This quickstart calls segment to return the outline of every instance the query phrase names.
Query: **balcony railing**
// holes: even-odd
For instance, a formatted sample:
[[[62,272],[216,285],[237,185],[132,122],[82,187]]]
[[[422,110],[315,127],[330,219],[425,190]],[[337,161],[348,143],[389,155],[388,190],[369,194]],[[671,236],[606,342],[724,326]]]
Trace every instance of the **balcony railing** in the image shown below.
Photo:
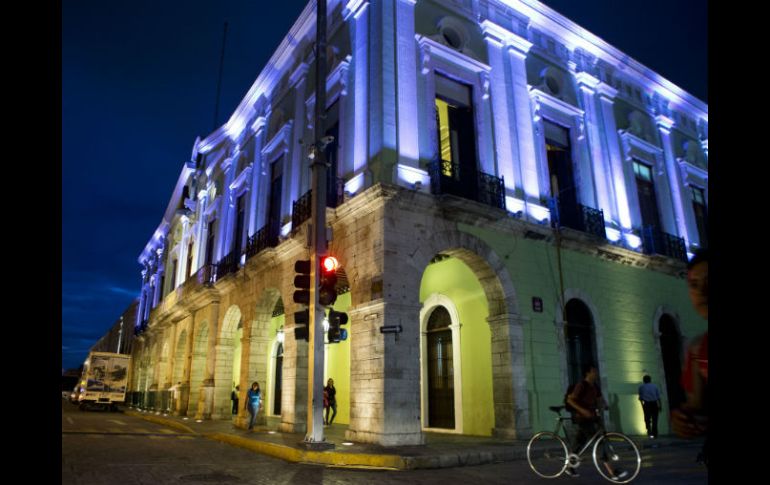
[[[605,222],[604,224],[603,210],[592,208],[581,204],[577,204],[571,207],[559,204],[554,197],[548,198],[548,205],[552,215],[551,222],[553,228],[557,223],[562,227],[573,229],[596,236],[606,240]]]
[[[427,164],[431,183],[431,191],[434,195],[449,194],[476,201],[496,208],[505,209],[505,194],[503,178],[481,172],[476,172],[471,180],[460,180],[444,174],[449,173],[456,174],[461,173],[459,164],[443,160],[439,160]]]
[[[246,247],[246,257],[249,259],[263,250],[268,248],[277,246],[278,240],[277,235],[270,235],[269,224],[266,225],[249,238]]]
[[[298,200],[293,203],[292,210],[292,229],[299,227],[303,222],[311,217],[312,213],[312,189],[301,196]],[[333,186],[327,188],[327,199],[326,203],[327,207],[334,208],[338,207],[344,201],[344,180],[341,178],[336,178]]]
[[[221,259],[216,263],[215,268],[215,276],[216,280],[218,280],[229,274],[234,273],[238,270],[240,257],[240,254],[235,251],[231,251],[230,253]]]
[[[684,239],[667,233],[660,230],[655,226],[650,225],[642,227],[642,237],[643,249],[645,254],[657,254],[662,255],[685,262],[687,262],[687,254]]]

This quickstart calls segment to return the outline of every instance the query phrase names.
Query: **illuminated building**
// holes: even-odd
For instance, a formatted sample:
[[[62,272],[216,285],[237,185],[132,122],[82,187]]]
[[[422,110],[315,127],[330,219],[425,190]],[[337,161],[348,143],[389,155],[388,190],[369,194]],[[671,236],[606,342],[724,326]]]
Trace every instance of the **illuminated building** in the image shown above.
[[[336,309],[350,314],[349,339],[327,346],[325,375],[336,380],[339,424],[346,426],[348,439],[389,445],[423,443],[426,431],[522,438],[552,423],[549,405],[560,404],[568,383],[579,378],[581,364],[597,362],[611,426],[633,435],[644,431],[636,390],[646,372],[660,385],[668,401],[682,339],[700,333],[706,325],[691,309],[683,277],[684,261],[696,246],[705,246],[708,197],[708,105],[537,1],[335,0],[330,1],[326,132],[335,139],[326,149],[332,166],[326,219],[331,228],[330,251],[341,263]],[[133,403],[205,419],[230,419],[230,390],[238,382],[243,395],[253,380],[261,382],[267,416],[279,416],[283,431],[305,431],[307,344],[294,338],[292,314],[301,308],[292,301],[294,262],[306,258],[310,173],[306,149],[313,140],[315,13],[310,2],[225,125],[194,143],[190,160],[184,164],[162,221],[140,256],[142,285],[134,345]],[[171,403],[167,388],[181,381],[181,399]],[[399,333],[381,333],[381,327],[399,328]]]

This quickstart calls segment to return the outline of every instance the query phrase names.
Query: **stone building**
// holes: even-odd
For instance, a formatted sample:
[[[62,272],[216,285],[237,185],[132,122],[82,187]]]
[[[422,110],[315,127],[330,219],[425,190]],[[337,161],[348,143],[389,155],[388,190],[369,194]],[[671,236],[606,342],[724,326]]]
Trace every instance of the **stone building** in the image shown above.
[[[646,372],[663,387],[665,406],[678,399],[677,381],[682,342],[707,327],[691,308],[683,275],[688,253],[707,244],[708,166],[708,105],[535,0],[329,0],[328,5],[328,73],[325,131],[335,139],[326,149],[331,164],[327,216],[331,230],[330,251],[341,261],[336,309],[350,314],[349,339],[326,346],[325,376],[336,381],[339,422],[349,439],[391,445],[423,443],[426,431],[521,438],[553,423],[548,406],[560,403],[567,385],[578,380],[583,364],[597,362],[610,426],[632,434],[645,430],[635,391]],[[264,417],[278,418],[282,431],[306,430],[308,343],[295,339],[293,313],[302,309],[292,299],[295,260],[307,258],[310,172],[306,149],[313,140],[315,4],[310,1],[229,120],[214,132],[194,141],[190,161],[185,162],[161,223],[141,254],[142,285],[133,353],[133,404],[205,419],[233,419],[242,427],[247,416],[231,417],[230,391],[239,383],[242,401],[251,381],[258,381],[265,396]],[[168,388],[180,382],[180,399],[169,400]],[[381,333],[382,326],[400,326],[400,333]]]
[[[134,330],[137,317],[137,311],[139,302],[136,298],[126,309],[117,320],[109,329],[90,349],[90,351],[109,352],[131,354],[133,341],[135,334]]]

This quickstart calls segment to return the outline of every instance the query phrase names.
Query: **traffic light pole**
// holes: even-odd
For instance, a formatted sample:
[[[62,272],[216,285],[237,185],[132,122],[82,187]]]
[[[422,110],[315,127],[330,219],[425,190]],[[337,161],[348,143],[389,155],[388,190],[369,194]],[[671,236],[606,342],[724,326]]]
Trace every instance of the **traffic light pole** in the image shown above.
[[[323,386],[324,352],[324,331],[323,327],[324,309],[318,302],[320,275],[320,258],[327,252],[325,209],[326,211],[327,171],[323,141],[325,127],[326,81],[327,74],[326,55],[326,0],[317,0],[316,45],[316,86],[314,142],[311,147],[312,188],[311,201],[312,208],[311,223],[311,277],[309,315],[309,326],[308,404],[306,444],[320,444],[325,441],[323,429]]]

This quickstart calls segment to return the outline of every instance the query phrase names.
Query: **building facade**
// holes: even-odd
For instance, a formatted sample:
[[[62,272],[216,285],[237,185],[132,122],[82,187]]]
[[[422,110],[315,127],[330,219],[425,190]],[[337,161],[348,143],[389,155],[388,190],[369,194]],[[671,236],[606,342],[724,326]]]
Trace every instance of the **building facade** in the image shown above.
[[[135,325],[137,318],[137,313],[139,302],[136,298],[126,309],[117,320],[110,328],[90,349],[91,352],[110,352],[126,354],[131,354],[133,341],[135,334]]]
[[[645,431],[635,391],[646,373],[662,386],[666,406],[681,398],[677,385],[682,343],[707,327],[691,308],[683,275],[688,253],[707,244],[708,168],[708,106],[544,5],[532,0],[332,0],[328,1],[328,66],[325,132],[334,139],[325,149],[330,163],[327,220],[332,232],[328,250],[341,261],[335,310],[349,313],[349,339],[326,346],[325,376],[336,380],[339,422],[349,439],[386,445],[423,444],[426,431],[521,438],[552,424],[549,405],[556,405],[586,363],[597,363],[610,426],[635,435]],[[303,432],[306,424],[308,343],[295,339],[293,313],[302,309],[292,299],[295,260],[309,258],[306,229],[310,213],[308,146],[313,142],[315,6],[310,2],[226,124],[193,144],[191,160],[184,164],[162,221],[140,256],[142,287],[136,321],[132,381],[132,404],[204,419],[231,419],[245,427],[246,415],[231,416],[230,391],[239,383],[242,395],[257,380],[265,396],[264,415],[279,418],[281,430]],[[171,401],[168,389],[179,382],[179,398]],[[401,328],[399,333],[381,333],[382,326]]]

